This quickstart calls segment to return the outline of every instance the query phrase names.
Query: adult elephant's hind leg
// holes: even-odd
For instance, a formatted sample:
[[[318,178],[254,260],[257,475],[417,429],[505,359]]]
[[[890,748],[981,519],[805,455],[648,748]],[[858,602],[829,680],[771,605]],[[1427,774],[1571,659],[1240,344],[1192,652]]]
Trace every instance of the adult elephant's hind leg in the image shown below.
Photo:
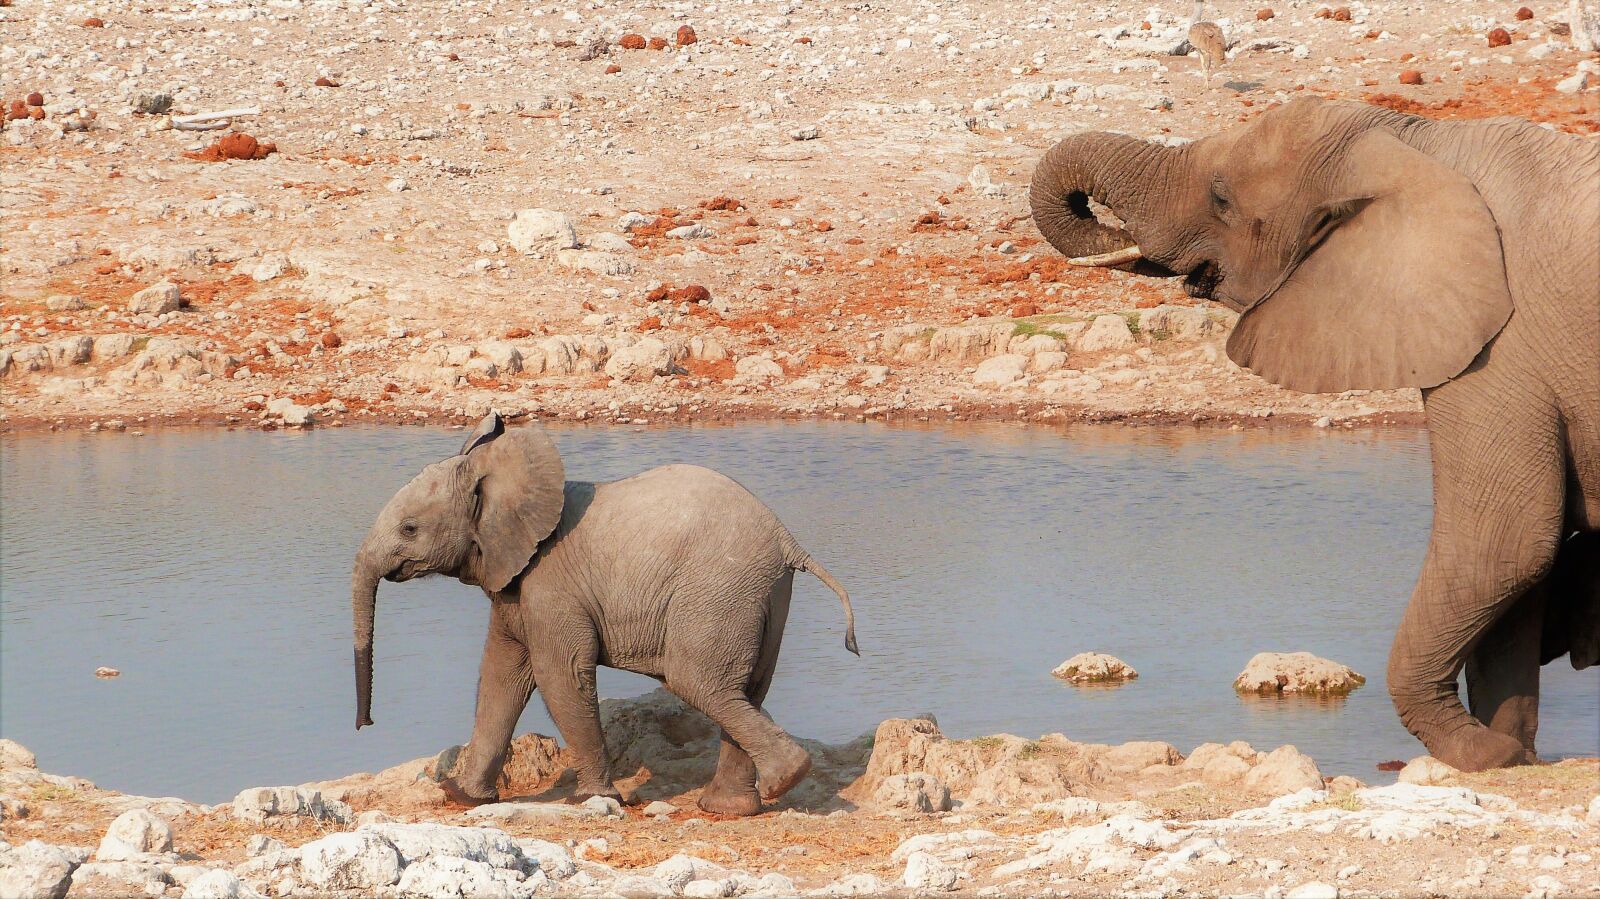
[[[1496,671],[1507,665],[1526,671],[1494,633],[1495,625],[1550,571],[1561,535],[1564,473],[1558,414],[1549,398],[1525,383],[1512,383],[1483,369],[1432,390],[1426,402],[1434,462],[1434,524],[1423,571],[1394,640],[1388,668],[1388,687],[1403,724],[1439,759],[1459,769],[1473,771],[1521,763],[1530,758],[1521,738],[1490,728],[1466,712],[1457,691],[1457,679],[1468,658],[1482,646],[1477,661]],[[1520,633],[1520,623],[1512,619],[1507,636]]]
[[[749,754],[723,728],[718,766],[712,779],[704,789],[698,803],[700,809],[717,814],[746,816],[760,813],[763,806],[757,786],[758,774],[756,766]],[[759,710],[769,688],[776,665],[792,593],[793,571],[788,571],[780,578],[769,593],[768,612],[761,652],[745,693],[751,703]]]
[[[1492,730],[1516,738],[1522,745],[1528,761],[1535,760],[1535,741],[1538,725],[1540,654],[1549,581],[1548,577],[1529,591],[1483,635],[1465,667],[1470,708],[1473,716]]]

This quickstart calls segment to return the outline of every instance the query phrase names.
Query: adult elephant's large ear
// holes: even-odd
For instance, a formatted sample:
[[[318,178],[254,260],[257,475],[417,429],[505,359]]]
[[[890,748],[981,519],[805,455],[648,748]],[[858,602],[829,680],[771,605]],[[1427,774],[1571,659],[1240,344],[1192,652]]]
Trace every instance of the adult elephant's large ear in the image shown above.
[[[467,461],[466,474],[476,482],[471,500],[477,505],[473,519],[473,537],[480,555],[479,574],[483,586],[493,592],[503,589],[528,566],[540,542],[554,530],[561,517],[564,498],[564,469],[556,447],[542,428],[531,425],[511,431],[481,427],[465,447]]]
[[[1357,138],[1331,174],[1326,202],[1317,205],[1304,224],[1302,255],[1275,287],[1243,313],[1226,348],[1233,361],[1284,387],[1308,393],[1434,387],[1464,371],[1513,313],[1499,231],[1487,205],[1468,179],[1383,130],[1373,130]]]

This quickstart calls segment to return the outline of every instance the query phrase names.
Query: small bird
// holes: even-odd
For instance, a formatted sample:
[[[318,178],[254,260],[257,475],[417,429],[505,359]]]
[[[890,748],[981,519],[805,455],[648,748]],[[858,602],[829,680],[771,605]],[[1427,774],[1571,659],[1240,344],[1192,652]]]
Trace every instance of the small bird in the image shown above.
[[[1190,45],[1200,54],[1202,72],[1208,85],[1213,72],[1226,61],[1226,38],[1221,28],[1215,22],[1203,20],[1204,8],[1204,0],[1196,0],[1191,17],[1188,38]]]

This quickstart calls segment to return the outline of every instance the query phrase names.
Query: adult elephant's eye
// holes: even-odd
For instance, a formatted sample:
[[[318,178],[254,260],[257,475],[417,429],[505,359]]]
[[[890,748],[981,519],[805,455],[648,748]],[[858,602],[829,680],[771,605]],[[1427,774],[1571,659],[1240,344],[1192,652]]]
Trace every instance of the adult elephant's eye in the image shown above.
[[[404,536],[409,538],[417,536],[418,530],[416,523],[407,522],[402,525],[401,531]]]

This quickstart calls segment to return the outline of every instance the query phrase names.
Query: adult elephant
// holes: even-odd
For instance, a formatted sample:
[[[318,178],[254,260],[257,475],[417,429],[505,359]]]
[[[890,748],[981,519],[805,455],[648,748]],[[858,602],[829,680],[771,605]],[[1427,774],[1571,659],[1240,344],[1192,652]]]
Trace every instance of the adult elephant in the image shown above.
[[[1539,665],[1566,653],[1580,670],[1600,660],[1600,303],[1600,147],[1514,118],[1444,123],[1358,103],[1304,99],[1270,110],[1250,124],[1175,148],[1112,133],[1078,133],[1053,146],[1034,172],[1030,202],[1039,231],[1073,262],[1183,279],[1190,295],[1220,300],[1242,314],[1226,346],[1233,361],[1284,387],[1309,393],[1421,388],[1433,447],[1434,519],[1425,565],[1392,645],[1388,689],[1403,723],[1437,758],[1466,771],[1534,761]],[[1457,677],[1466,667],[1471,714],[1457,697]]]

